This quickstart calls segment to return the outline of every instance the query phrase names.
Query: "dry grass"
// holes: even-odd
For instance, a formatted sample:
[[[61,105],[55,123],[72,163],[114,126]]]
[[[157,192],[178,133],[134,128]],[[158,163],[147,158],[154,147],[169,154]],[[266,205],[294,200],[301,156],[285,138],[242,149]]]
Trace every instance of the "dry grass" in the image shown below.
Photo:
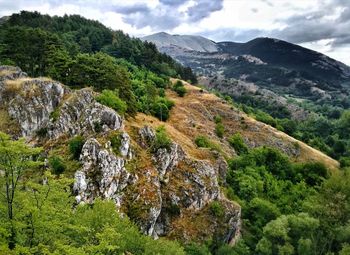
[[[12,70],[4,69],[5,70],[0,70],[0,76],[8,76],[14,73],[15,71],[16,70]]]
[[[199,135],[206,135],[214,142],[221,146],[224,156],[229,157],[235,156],[235,152],[231,148],[226,139],[231,135],[238,132],[248,140],[248,145],[251,147],[264,146],[262,145],[276,147],[286,152],[295,150],[296,145],[301,152],[297,155],[290,155],[294,161],[301,162],[318,161],[323,163],[328,167],[332,169],[339,169],[339,163],[323,153],[266,124],[257,121],[216,96],[202,89],[183,82],[187,90],[185,97],[181,98],[176,95],[173,91],[167,91],[167,96],[175,102],[175,107],[172,109],[169,120],[165,124],[170,137],[180,144],[190,156],[199,159],[213,158],[210,152],[197,148],[194,142],[195,137]],[[223,139],[218,138],[215,134],[215,124],[213,119],[216,114],[222,116],[223,125],[225,126],[225,134]],[[155,127],[161,124],[157,119],[143,115],[137,117],[136,120],[140,126],[150,123],[150,125]],[[172,79],[173,83],[177,79]]]

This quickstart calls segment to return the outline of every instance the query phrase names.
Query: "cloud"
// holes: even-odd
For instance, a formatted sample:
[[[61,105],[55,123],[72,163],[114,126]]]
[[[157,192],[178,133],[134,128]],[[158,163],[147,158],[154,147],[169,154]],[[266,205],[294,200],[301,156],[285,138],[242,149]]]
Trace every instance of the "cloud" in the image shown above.
[[[334,0],[327,3],[320,4],[318,10],[316,10],[291,16],[287,18],[278,20],[286,25],[283,29],[277,30],[269,31],[270,35],[295,43],[303,43],[314,42],[322,40],[331,40],[329,44],[332,48],[350,43],[350,9],[348,6],[348,1],[340,0]]]
[[[142,4],[129,5],[125,6],[119,5],[112,6],[110,9],[110,11],[116,12],[118,13],[127,15],[137,13],[148,13],[152,10],[145,4],[140,3]]]
[[[187,14],[190,22],[196,22],[203,19],[207,17],[213,12],[220,11],[223,7],[223,0],[215,0],[217,1],[209,0],[199,0],[201,1],[197,1],[195,5],[188,8]]]
[[[248,30],[250,29],[229,28],[225,28],[223,29],[218,29],[205,31],[204,33],[202,32],[198,34],[209,38],[217,42],[226,41],[242,42],[246,42],[260,36],[266,35],[266,31],[262,30],[254,29]]]
[[[164,5],[175,6],[180,6],[190,1],[188,0],[159,0],[160,3]]]
[[[188,0],[160,0],[158,5],[154,8],[150,8],[145,4],[139,4],[124,6],[113,6],[112,11],[123,15],[123,20],[127,23],[139,29],[149,27],[157,31],[162,30],[170,30],[175,28],[184,23],[190,23],[192,24],[200,21],[210,16],[210,14],[223,8],[223,0],[211,1],[213,0],[200,0],[192,1],[193,5],[191,5],[184,10],[180,10],[179,7],[192,2]]]

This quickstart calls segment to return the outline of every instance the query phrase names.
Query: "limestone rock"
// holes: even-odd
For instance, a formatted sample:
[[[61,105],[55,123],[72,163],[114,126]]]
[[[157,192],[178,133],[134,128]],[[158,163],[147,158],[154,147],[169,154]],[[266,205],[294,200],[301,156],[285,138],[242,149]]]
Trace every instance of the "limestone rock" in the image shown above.
[[[125,168],[125,159],[117,157],[112,153],[105,149],[103,149],[99,142],[94,137],[87,140],[82,149],[80,159],[83,164],[82,170],[76,172],[75,175],[74,191],[76,194],[76,198],[77,202],[87,202],[91,203],[95,198],[99,197],[114,200],[119,207],[123,196],[122,192],[132,180],[131,181],[131,176]]]
[[[12,87],[13,90],[16,85],[18,90],[18,91],[8,102],[8,112],[11,117],[17,120],[21,128],[22,134],[24,136],[34,136],[36,131],[45,127],[49,122],[50,115],[62,100],[65,92],[63,85],[55,81],[38,79],[23,80],[18,80],[14,82],[6,81],[4,86]]]
[[[63,104],[60,108],[58,119],[51,122],[48,128],[48,131],[50,138],[56,138],[65,133],[72,136],[81,133],[87,133],[112,130],[118,130],[122,128],[123,122],[122,118],[113,110],[96,102],[90,89],[83,89],[78,91],[77,91],[67,100]]]

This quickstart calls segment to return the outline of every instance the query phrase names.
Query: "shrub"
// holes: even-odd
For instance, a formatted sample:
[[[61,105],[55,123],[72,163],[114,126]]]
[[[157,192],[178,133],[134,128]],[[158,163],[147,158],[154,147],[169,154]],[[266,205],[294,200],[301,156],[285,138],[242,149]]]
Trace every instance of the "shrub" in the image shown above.
[[[210,210],[213,215],[217,217],[221,217],[224,216],[224,210],[221,204],[217,201],[213,201],[209,206]]]
[[[158,119],[162,121],[166,121],[169,117],[170,114],[169,113],[171,109],[174,105],[174,102],[166,98],[160,97],[158,97],[152,106],[151,112],[153,116],[157,117]]]
[[[121,136],[119,132],[118,133],[114,133],[109,137],[110,143],[111,141],[111,146],[113,150],[113,151],[115,154],[119,154],[120,153],[121,141]]]
[[[224,134],[224,129],[225,131],[224,125],[221,123],[217,123],[215,128],[215,132],[218,137],[222,138]]]
[[[118,112],[118,113],[123,114],[127,111],[127,105],[123,100],[119,98],[118,94],[116,91],[108,90],[103,90],[101,94],[95,97],[98,102],[111,108]]]
[[[200,135],[195,138],[195,143],[198,147],[207,148],[221,152],[221,149],[219,145],[211,141],[210,140],[208,137],[201,135]]]
[[[248,148],[244,142],[244,141],[240,133],[236,133],[230,137],[228,141],[229,143],[234,149],[237,153],[238,155],[245,154],[248,152]]]
[[[197,136],[195,139],[195,143],[198,147],[209,148],[210,148],[210,142],[208,138],[208,137],[201,135]]]
[[[186,93],[187,91],[183,84],[180,80],[178,80],[173,87],[173,90],[181,97],[183,97]]]
[[[161,126],[156,129],[156,134],[154,142],[152,146],[152,149],[154,152],[161,148],[164,148],[168,150],[170,149],[171,141],[171,140],[168,136],[166,132],[166,130],[164,126]]]
[[[84,138],[82,136],[78,135],[79,136],[76,136],[70,140],[68,146],[69,144],[69,151],[72,155],[74,159],[79,160],[80,155],[84,144],[85,142]]]
[[[41,128],[36,131],[36,135],[41,138],[47,137],[45,136],[48,134],[48,130],[47,127],[42,127],[44,128]]]
[[[51,156],[49,159],[49,164],[51,168],[53,173],[57,175],[62,174],[65,170],[66,168],[63,159],[59,156]]]
[[[97,134],[98,133],[102,132],[102,126],[100,122],[99,121],[95,121],[93,124],[94,126],[94,130]]]
[[[340,167],[349,167],[350,165],[350,157],[342,157],[339,159],[340,165]]]
[[[187,255],[209,255],[211,254],[208,248],[208,247],[203,244],[191,243],[190,243],[185,246],[185,251]]]
[[[215,124],[222,123],[222,117],[220,115],[216,115],[214,118],[214,122],[217,123]]]
[[[60,111],[58,107],[54,110],[54,111],[50,113],[50,118],[51,118],[53,122],[55,122],[59,119],[60,115]]]

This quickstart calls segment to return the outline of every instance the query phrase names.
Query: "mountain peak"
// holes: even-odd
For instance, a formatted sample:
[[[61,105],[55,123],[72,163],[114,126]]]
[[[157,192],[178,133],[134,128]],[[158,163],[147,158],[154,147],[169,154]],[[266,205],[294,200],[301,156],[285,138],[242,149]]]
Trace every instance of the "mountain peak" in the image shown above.
[[[201,36],[191,35],[172,35],[165,32],[161,32],[147,36],[141,38],[141,40],[152,42],[156,44],[158,48],[167,47],[177,47],[188,51],[209,52],[215,52],[219,50],[215,42]]]

